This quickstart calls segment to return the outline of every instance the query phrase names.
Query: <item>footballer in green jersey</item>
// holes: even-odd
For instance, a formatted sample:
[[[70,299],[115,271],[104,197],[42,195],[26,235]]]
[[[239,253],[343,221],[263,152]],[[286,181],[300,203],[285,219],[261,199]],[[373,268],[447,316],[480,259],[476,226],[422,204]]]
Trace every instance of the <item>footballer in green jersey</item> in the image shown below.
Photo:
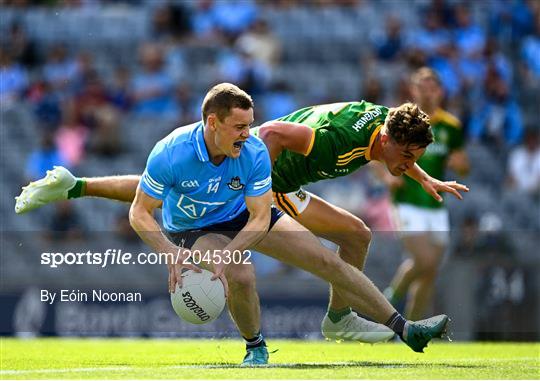
[[[393,195],[399,220],[399,229],[405,248],[411,256],[401,264],[385,294],[394,305],[408,295],[405,311],[406,316],[412,320],[423,317],[431,302],[434,285],[439,265],[448,244],[450,227],[448,212],[443,203],[437,202],[431,197],[427,196],[416,182],[404,177],[400,182],[390,178],[388,182],[393,189]],[[418,164],[431,176],[443,179],[447,166],[462,176],[468,171],[469,164],[464,148],[463,134],[459,120],[451,114],[443,110],[440,106],[443,98],[443,90],[437,74],[429,68],[421,68],[411,77],[411,91],[414,99],[430,117],[430,122],[434,137],[434,141],[419,159]]]
[[[339,103],[309,107],[297,111],[277,120],[302,123],[313,129],[311,143],[305,155],[286,150],[281,153],[274,163],[272,177],[274,191],[284,193],[293,191],[304,185],[321,180],[344,176],[356,170],[370,161],[370,151],[371,145],[383,125],[388,112],[388,108],[364,101],[359,102]]]
[[[395,143],[393,139],[386,139],[388,134],[382,130],[389,112],[389,108],[364,101],[311,106],[304,108],[255,129],[253,133],[263,138],[269,148],[271,156],[274,161],[272,176],[274,196],[276,204],[289,214],[296,217],[303,212],[311,201],[311,195],[302,189],[304,185],[322,180],[348,175],[372,160],[373,143]],[[417,136],[413,139],[428,139],[420,144],[418,142],[406,143],[407,149],[392,156],[385,155],[389,150],[381,150],[383,154],[375,159],[385,162],[391,175],[399,175],[407,171],[413,172],[418,171],[416,178],[421,174],[414,162],[431,140],[431,131],[424,131],[428,136]],[[303,151],[290,146],[291,136],[298,134],[305,129]],[[437,203],[432,192],[428,193],[424,191],[419,183],[410,178],[419,188],[422,193]],[[283,125],[278,122],[287,122],[297,124],[296,129],[287,124]],[[286,143],[278,142],[279,138]],[[303,141],[299,137],[296,142]]]
[[[364,101],[357,102],[337,103],[314,106],[303,108],[279,119],[276,121],[298,123],[312,130],[304,131],[310,140],[304,139],[308,143],[305,151],[300,152],[289,149],[283,149],[275,158],[272,173],[273,189],[276,203],[282,209],[292,216],[296,216],[302,212],[309,202],[311,196],[302,189],[305,184],[347,175],[353,172],[370,161],[370,148],[383,125],[389,108]],[[262,135],[263,140],[273,139],[269,135],[273,133],[283,135],[281,128],[289,128],[278,124],[274,127],[270,127],[272,122],[253,129],[253,133],[257,136]],[[275,145],[270,145],[274,148],[274,152],[270,151],[272,156],[276,156]]]
[[[372,160],[382,162],[393,178],[405,174],[420,184],[422,190],[438,202],[442,201],[439,191],[449,192],[461,199],[460,191],[468,191],[466,187],[453,181],[443,182],[427,174],[416,163],[433,140],[428,116],[415,104],[407,103],[395,108],[389,108],[364,101],[307,107],[259,127],[255,132],[266,144],[274,164],[272,173],[274,201],[279,207],[316,235],[329,240],[338,245],[339,254],[344,260],[362,270],[365,262],[372,233],[362,220],[347,211],[303,190],[302,186],[312,182],[347,175]],[[329,312],[323,323],[323,334],[328,338],[344,339],[348,334],[339,335],[339,312],[351,313],[343,299],[331,289]]]

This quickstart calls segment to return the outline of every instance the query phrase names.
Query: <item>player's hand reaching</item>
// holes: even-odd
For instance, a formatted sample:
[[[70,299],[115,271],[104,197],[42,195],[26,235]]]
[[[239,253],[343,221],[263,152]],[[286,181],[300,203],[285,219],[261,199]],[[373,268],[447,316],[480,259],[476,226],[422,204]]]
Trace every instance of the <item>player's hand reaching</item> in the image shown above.
[[[462,201],[463,197],[460,192],[468,192],[469,188],[465,185],[459,183],[455,181],[442,181],[431,177],[421,183],[423,189],[435,199],[441,203],[444,199],[440,196],[439,192],[445,192],[453,194],[457,198]]]
[[[225,275],[225,270],[227,266],[223,261],[219,261],[219,263],[214,263],[214,274],[211,279],[212,280],[220,279],[223,284],[226,298],[228,295],[228,284]]]
[[[183,269],[192,270],[196,272],[201,272],[201,269],[195,265],[190,263],[189,264],[187,260],[191,257],[191,251],[186,249],[179,248],[177,254],[172,256],[172,259],[169,255],[167,265],[169,274],[168,278],[169,292],[171,293],[175,292],[177,283],[181,288],[182,284],[182,273]]]

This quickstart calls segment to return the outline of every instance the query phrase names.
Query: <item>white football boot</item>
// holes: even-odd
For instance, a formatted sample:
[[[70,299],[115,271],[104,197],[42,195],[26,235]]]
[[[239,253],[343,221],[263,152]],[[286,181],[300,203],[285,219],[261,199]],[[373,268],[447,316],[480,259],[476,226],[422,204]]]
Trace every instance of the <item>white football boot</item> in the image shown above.
[[[357,341],[365,343],[372,343],[385,342],[393,338],[394,332],[384,325],[367,320],[359,316],[356,313],[352,312],[345,316],[338,322],[333,323],[326,314],[321,325],[321,330],[324,337],[331,340]]]
[[[33,182],[22,188],[21,194],[15,198],[15,213],[22,214],[40,207],[54,201],[67,199],[68,195],[68,191],[74,187],[76,183],[76,178],[66,168],[59,166],[53,166],[54,169],[47,171],[46,177]]]

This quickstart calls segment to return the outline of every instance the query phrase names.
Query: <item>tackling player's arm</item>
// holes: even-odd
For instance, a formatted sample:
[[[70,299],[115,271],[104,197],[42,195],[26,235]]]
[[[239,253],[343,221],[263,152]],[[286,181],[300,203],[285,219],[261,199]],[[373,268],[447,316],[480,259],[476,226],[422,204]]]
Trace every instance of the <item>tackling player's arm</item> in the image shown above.
[[[438,201],[442,203],[443,199],[437,192],[447,192],[452,194],[459,199],[462,200],[463,198],[459,191],[469,192],[468,187],[455,181],[442,181],[432,177],[425,172],[417,163],[414,163],[413,167],[405,172],[410,177],[417,181],[422,186],[425,191]]]
[[[307,155],[311,149],[314,137],[314,130],[304,124],[279,121],[271,121],[263,124],[259,130],[259,136],[264,142],[268,149],[272,164],[282,151],[286,149],[300,154]]]
[[[181,269],[184,267],[199,272],[201,270],[194,265],[188,264],[183,264],[184,259],[189,255],[189,250],[180,248],[170,241],[163,233],[153,214],[155,209],[161,206],[162,201],[154,198],[146,194],[139,185],[136,192],[135,198],[130,208],[129,215],[129,220],[132,227],[146,244],[147,244],[157,253],[168,253],[172,255],[167,255],[167,265],[169,269],[169,291],[174,292],[177,282],[181,287]]]
[[[236,236],[223,250],[224,253],[238,251],[242,252],[251,247],[255,246],[267,233],[270,225],[272,198],[272,191],[268,190],[262,195],[253,197],[245,196],[245,202],[249,213],[249,217],[248,221],[244,227]],[[222,262],[215,265],[215,273],[212,280],[223,276],[226,265]]]

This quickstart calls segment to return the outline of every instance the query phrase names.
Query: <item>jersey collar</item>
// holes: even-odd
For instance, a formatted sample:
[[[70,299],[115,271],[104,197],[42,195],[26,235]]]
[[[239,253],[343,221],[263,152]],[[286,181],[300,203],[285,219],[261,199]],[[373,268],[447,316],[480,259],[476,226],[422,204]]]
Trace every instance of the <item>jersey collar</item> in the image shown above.
[[[373,144],[383,125],[382,124],[378,126],[377,126],[375,130],[373,132],[370,138],[369,144],[367,149],[366,150],[365,157],[367,161],[371,161],[371,151]]]
[[[204,125],[201,121],[195,132],[193,140],[194,142],[195,149],[198,159],[202,162],[207,162],[209,161],[209,157],[208,153],[207,148],[204,141]]]

